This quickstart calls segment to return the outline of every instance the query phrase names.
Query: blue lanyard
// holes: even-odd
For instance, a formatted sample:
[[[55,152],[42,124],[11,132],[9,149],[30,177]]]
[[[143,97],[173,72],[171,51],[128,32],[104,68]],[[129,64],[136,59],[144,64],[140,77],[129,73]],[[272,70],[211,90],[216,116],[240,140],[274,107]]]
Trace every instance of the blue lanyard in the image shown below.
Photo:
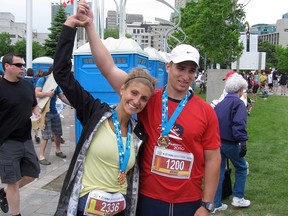
[[[124,150],[122,138],[122,135],[119,121],[117,113],[115,109],[113,109],[112,112],[112,120],[114,127],[116,135],[117,143],[118,147],[119,159],[119,169],[121,173],[126,171],[126,170],[130,156],[130,150],[131,132],[131,128],[129,122],[128,124],[128,128],[126,142],[126,148],[124,153]]]
[[[184,98],[181,100],[176,109],[168,121],[168,96],[167,89],[166,86],[162,94],[162,135],[164,136],[168,136],[169,132],[176,120],[179,115],[183,109],[187,102],[190,94],[190,92],[188,91]]]

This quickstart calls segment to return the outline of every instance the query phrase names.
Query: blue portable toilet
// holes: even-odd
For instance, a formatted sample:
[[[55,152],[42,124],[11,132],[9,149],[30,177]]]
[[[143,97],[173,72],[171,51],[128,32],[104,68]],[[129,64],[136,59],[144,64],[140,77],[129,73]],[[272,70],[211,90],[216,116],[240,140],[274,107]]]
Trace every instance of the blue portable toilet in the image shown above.
[[[4,70],[2,66],[2,62],[3,56],[0,58],[0,71],[2,71],[3,72],[3,76],[4,74]]]
[[[160,54],[155,48],[151,47],[148,47],[143,50],[146,51],[148,53],[149,57],[148,68],[152,75],[153,76],[156,78],[157,78],[157,82],[156,86],[157,88],[161,88],[162,86],[166,85],[166,78],[165,80],[166,69],[165,65],[166,63],[165,61]]]
[[[106,102],[111,105],[119,103],[119,96],[113,89],[101,73],[95,64],[90,49],[89,42],[80,47],[73,53],[74,57],[74,72],[75,78],[83,87],[87,91],[91,94],[96,98],[100,98],[102,101]],[[103,43],[111,54],[114,61],[117,66],[123,70],[128,73],[132,68],[138,67],[147,69],[148,65],[148,54],[142,50],[138,43],[132,39],[129,39],[125,37],[121,37],[120,39],[108,38],[105,40],[103,40]],[[79,139],[82,129],[80,122],[76,119],[75,127],[76,133],[76,144]]]
[[[43,56],[44,57],[39,57],[34,59],[32,62],[32,68],[34,71],[34,76],[39,68],[40,68],[44,70],[46,73],[50,67],[50,65],[51,67],[54,61],[51,57],[47,57]]]
[[[163,81],[164,85],[166,85],[168,81],[168,74],[166,70],[166,63],[170,62],[169,61],[169,58],[170,54],[166,52],[160,51],[159,50],[159,55],[161,56],[165,63],[164,68],[165,72],[163,77]]]

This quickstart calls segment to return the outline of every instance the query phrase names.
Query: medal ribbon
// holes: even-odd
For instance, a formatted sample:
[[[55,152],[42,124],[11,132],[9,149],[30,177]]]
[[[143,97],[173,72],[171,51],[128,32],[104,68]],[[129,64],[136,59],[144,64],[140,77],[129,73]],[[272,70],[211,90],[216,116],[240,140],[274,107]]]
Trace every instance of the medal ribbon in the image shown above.
[[[162,135],[167,136],[168,136],[169,132],[176,120],[179,115],[183,109],[187,102],[190,94],[189,90],[187,93],[184,97],[180,102],[172,115],[168,122],[168,96],[167,89],[165,88],[162,94]]]
[[[126,148],[124,153],[124,148],[123,143],[121,130],[119,121],[117,113],[115,109],[113,109],[112,112],[112,121],[114,126],[118,148],[119,158],[119,168],[120,172],[125,172],[127,167],[130,156],[130,150],[131,132],[131,127],[129,123],[128,124],[127,136],[126,141]]]

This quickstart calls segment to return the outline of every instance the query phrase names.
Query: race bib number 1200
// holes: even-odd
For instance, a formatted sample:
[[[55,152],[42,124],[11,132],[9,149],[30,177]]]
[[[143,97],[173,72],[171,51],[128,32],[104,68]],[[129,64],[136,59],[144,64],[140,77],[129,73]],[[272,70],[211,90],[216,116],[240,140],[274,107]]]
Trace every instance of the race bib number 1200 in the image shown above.
[[[152,172],[156,174],[168,177],[182,179],[189,179],[191,172],[194,160],[194,157],[192,153],[182,152],[177,151],[158,147],[159,146],[155,146],[152,163],[151,172]]]

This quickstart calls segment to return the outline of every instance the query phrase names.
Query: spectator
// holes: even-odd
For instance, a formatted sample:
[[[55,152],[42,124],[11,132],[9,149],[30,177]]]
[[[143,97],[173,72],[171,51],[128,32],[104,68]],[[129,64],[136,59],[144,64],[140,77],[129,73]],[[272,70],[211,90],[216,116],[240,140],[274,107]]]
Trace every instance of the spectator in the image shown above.
[[[257,94],[259,87],[259,85],[257,81],[255,80],[257,79],[252,79],[252,102],[255,102],[257,99]]]
[[[260,74],[260,88],[261,92],[265,89],[267,81],[267,77],[265,72],[262,72],[261,76]]]
[[[273,86],[273,92],[274,94],[277,93],[278,87],[278,75],[277,70],[273,70],[272,72]]]
[[[26,80],[32,83],[32,84],[35,90],[36,83],[38,79],[37,77],[34,77],[34,72],[32,68],[28,68],[26,71],[26,76],[23,78]],[[32,128],[32,129],[34,133],[35,142],[38,143],[40,143],[39,130],[39,128]]]
[[[286,95],[286,89],[288,77],[287,77],[286,73],[281,72],[280,74],[281,74],[279,81],[279,84],[281,88],[281,95]]]
[[[56,146],[56,150],[55,155],[58,157],[62,158],[66,158],[66,156],[61,150],[60,144],[61,142],[62,128],[60,116],[56,108],[56,96],[58,96],[64,103],[69,104],[70,104],[60,88],[58,86],[54,89],[48,92],[43,92],[42,90],[44,86],[45,82],[48,77],[49,76],[47,76],[39,78],[36,84],[35,92],[37,97],[40,98],[50,97],[50,103],[49,110],[50,111],[45,114],[45,126],[43,131],[41,128],[42,132],[42,136],[40,141],[39,162],[40,164],[45,165],[49,165],[52,163],[46,159],[44,154],[48,141],[52,136],[52,131],[54,134],[54,141]],[[48,74],[49,75],[52,71],[52,67],[50,67]]]
[[[268,84],[269,92],[272,93],[273,93],[273,76],[272,72],[270,72],[267,77],[268,82],[267,80]]]
[[[23,56],[10,53],[5,55],[2,60],[2,65],[5,73],[4,77],[0,80],[0,135],[0,170],[1,182],[6,185],[5,187],[0,189],[0,206],[2,211],[6,213],[10,210],[11,214],[15,216],[20,216],[20,194],[19,189],[39,177],[40,169],[37,157],[32,140],[31,133],[31,122],[30,118],[32,114],[40,118],[37,102],[32,84],[23,79],[22,78],[25,70]]]
[[[226,210],[229,207],[221,202],[222,192],[222,187],[226,165],[227,158],[230,160],[235,168],[235,181],[233,189],[233,199],[231,204],[236,207],[248,207],[252,203],[248,200],[244,199],[244,193],[247,174],[247,165],[244,157],[246,154],[246,143],[248,139],[248,135],[246,129],[246,125],[247,117],[246,108],[243,102],[240,98],[248,85],[246,80],[240,75],[235,73],[225,82],[225,91],[228,93],[222,101],[216,105],[215,109],[219,122],[221,142],[221,160],[220,177],[217,190],[215,197],[215,208],[214,212]]]

